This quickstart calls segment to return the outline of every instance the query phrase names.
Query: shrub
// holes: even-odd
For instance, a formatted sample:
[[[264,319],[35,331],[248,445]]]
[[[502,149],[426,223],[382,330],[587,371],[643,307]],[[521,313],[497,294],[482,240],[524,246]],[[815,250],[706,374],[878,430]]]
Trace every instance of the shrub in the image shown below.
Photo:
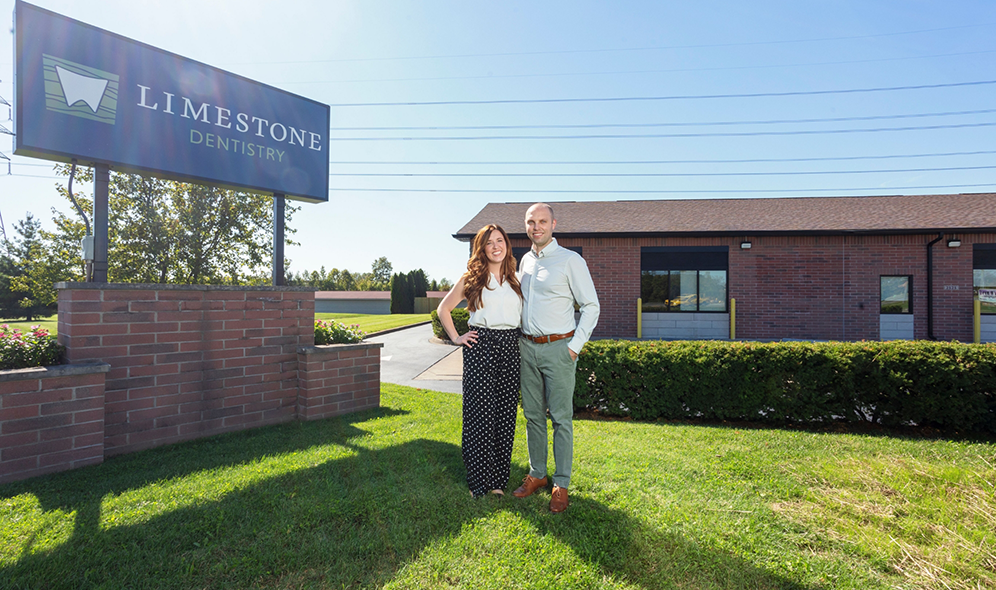
[[[61,364],[64,357],[65,347],[57,343],[57,337],[49,334],[47,330],[38,326],[32,326],[30,332],[23,333],[19,330],[10,328],[6,323],[0,326],[0,370],[9,370],[40,366],[47,366]]]
[[[470,313],[466,308],[455,308],[451,313],[451,317],[458,335],[462,335],[469,331],[468,324]],[[445,332],[439,320],[438,315],[436,310],[432,310],[430,314],[431,316],[433,332],[436,337],[443,340],[448,340],[449,338]]]
[[[652,342],[592,341],[585,346],[579,359],[574,403],[576,408],[641,419],[674,419],[741,420],[774,423],[818,424],[837,421],[877,423],[886,426],[918,425],[950,430],[996,433],[996,346],[918,341],[831,343]]]
[[[316,320],[315,325],[315,344],[320,345],[354,343],[358,343],[367,335],[360,329],[358,325],[347,326],[333,320]]]

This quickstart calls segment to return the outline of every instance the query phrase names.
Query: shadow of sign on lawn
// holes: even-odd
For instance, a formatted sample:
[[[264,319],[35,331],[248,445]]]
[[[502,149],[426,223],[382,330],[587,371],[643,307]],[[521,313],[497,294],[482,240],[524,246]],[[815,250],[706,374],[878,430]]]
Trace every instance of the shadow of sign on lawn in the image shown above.
[[[148,452],[108,463],[109,469],[96,468],[86,477],[56,476],[34,484],[30,481],[0,487],[0,501],[22,494],[35,494],[44,510],[76,511],[75,530],[64,543],[48,551],[22,551],[20,558],[6,557],[0,576],[12,588],[126,587],[130,588],[361,587],[398,583],[437,541],[459,537],[472,523],[508,516],[525,523],[546,542],[559,542],[596,575],[647,588],[682,586],[691,587],[738,588],[747,585],[760,588],[803,588],[794,582],[758,568],[734,556],[717,552],[654,528],[618,510],[578,495],[564,515],[550,515],[543,497],[521,500],[510,497],[472,500],[466,490],[460,446],[422,438],[371,451],[349,442],[366,433],[353,424],[393,412],[382,409],[316,425],[283,428],[276,433],[255,431]],[[300,451],[315,444],[315,428],[325,428],[321,441],[350,447],[350,455],[236,487],[217,500],[195,501],[139,522],[115,526],[100,514],[103,499],[175,478],[192,477],[211,468],[249,464],[265,455]],[[525,474],[524,468],[515,466],[512,480]],[[79,480],[75,488],[57,484]],[[534,581],[545,588],[551,580]],[[500,580],[492,580],[497,588],[506,585]]]

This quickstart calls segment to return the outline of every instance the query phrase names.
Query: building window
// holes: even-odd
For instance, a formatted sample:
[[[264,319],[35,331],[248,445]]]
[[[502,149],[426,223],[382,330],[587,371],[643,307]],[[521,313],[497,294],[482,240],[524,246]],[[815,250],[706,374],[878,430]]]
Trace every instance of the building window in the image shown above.
[[[912,313],[911,298],[911,276],[881,276],[880,301],[881,304],[880,309],[880,314],[907,314]]]
[[[975,298],[979,295],[979,289],[996,289],[996,244],[973,244],[973,285]],[[996,303],[988,301],[980,301],[981,314],[996,315]]]
[[[645,247],[641,249],[641,288],[642,310],[647,313],[666,312],[726,312],[728,296],[727,282],[728,268],[728,247]]]

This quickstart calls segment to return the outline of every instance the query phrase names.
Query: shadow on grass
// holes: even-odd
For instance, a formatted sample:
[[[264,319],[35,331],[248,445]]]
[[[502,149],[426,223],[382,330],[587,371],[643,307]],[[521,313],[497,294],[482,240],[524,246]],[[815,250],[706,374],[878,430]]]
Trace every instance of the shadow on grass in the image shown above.
[[[419,438],[374,451],[350,444],[350,439],[365,433],[353,424],[393,412],[384,409],[336,420],[258,430],[152,451],[112,461],[108,468],[95,468],[86,477],[65,474],[0,488],[0,499],[23,493],[35,494],[45,509],[75,510],[81,518],[69,540],[49,551],[24,554],[16,563],[0,569],[0,579],[7,588],[90,588],[378,587],[393,582],[405,587],[403,568],[420,560],[429,546],[442,539],[459,539],[466,525],[507,512],[530,523],[539,535],[560,540],[582,561],[602,575],[643,588],[684,587],[737,588],[804,588],[796,583],[758,568],[734,556],[714,551],[646,524],[629,515],[582,496],[575,497],[567,514],[550,515],[543,497],[472,500],[466,490],[460,448],[453,444]],[[327,443],[348,445],[356,454],[250,484],[215,501],[203,502],[158,515],[142,523],[117,526],[101,522],[100,506],[102,498],[171,478]],[[513,580],[515,585],[549,587],[551,579],[529,581]],[[432,587],[443,581],[428,576],[411,584]],[[512,477],[522,477],[525,469],[516,467]],[[506,586],[502,580],[490,580],[495,588]]]
[[[103,464],[80,471],[65,472],[0,486],[0,500],[27,493],[36,497],[42,509],[76,512],[74,535],[98,529],[102,499],[145,487],[152,483],[180,478],[198,472],[248,464],[268,456],[275,456],[329,444],[349,446],[350,439],[367,434],[352,424],[377,418],[408,414],[404,411],[388,408],[378,408],[336,419],[311,422],[298,422],[225,434],[108,459]]]

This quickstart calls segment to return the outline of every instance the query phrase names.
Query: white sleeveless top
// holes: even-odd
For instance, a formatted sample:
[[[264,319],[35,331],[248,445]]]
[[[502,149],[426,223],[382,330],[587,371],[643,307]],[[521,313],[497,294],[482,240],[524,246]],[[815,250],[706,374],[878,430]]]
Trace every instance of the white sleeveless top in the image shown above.
[[[522,301],[507,279],[503,284],[499,284],[497,278],[491,273],[487,287],[482,290],[482,306],[475,311],[471,312],[468,323],[473,326],[495,329],[512,329],[520,327],[522,306]]]

